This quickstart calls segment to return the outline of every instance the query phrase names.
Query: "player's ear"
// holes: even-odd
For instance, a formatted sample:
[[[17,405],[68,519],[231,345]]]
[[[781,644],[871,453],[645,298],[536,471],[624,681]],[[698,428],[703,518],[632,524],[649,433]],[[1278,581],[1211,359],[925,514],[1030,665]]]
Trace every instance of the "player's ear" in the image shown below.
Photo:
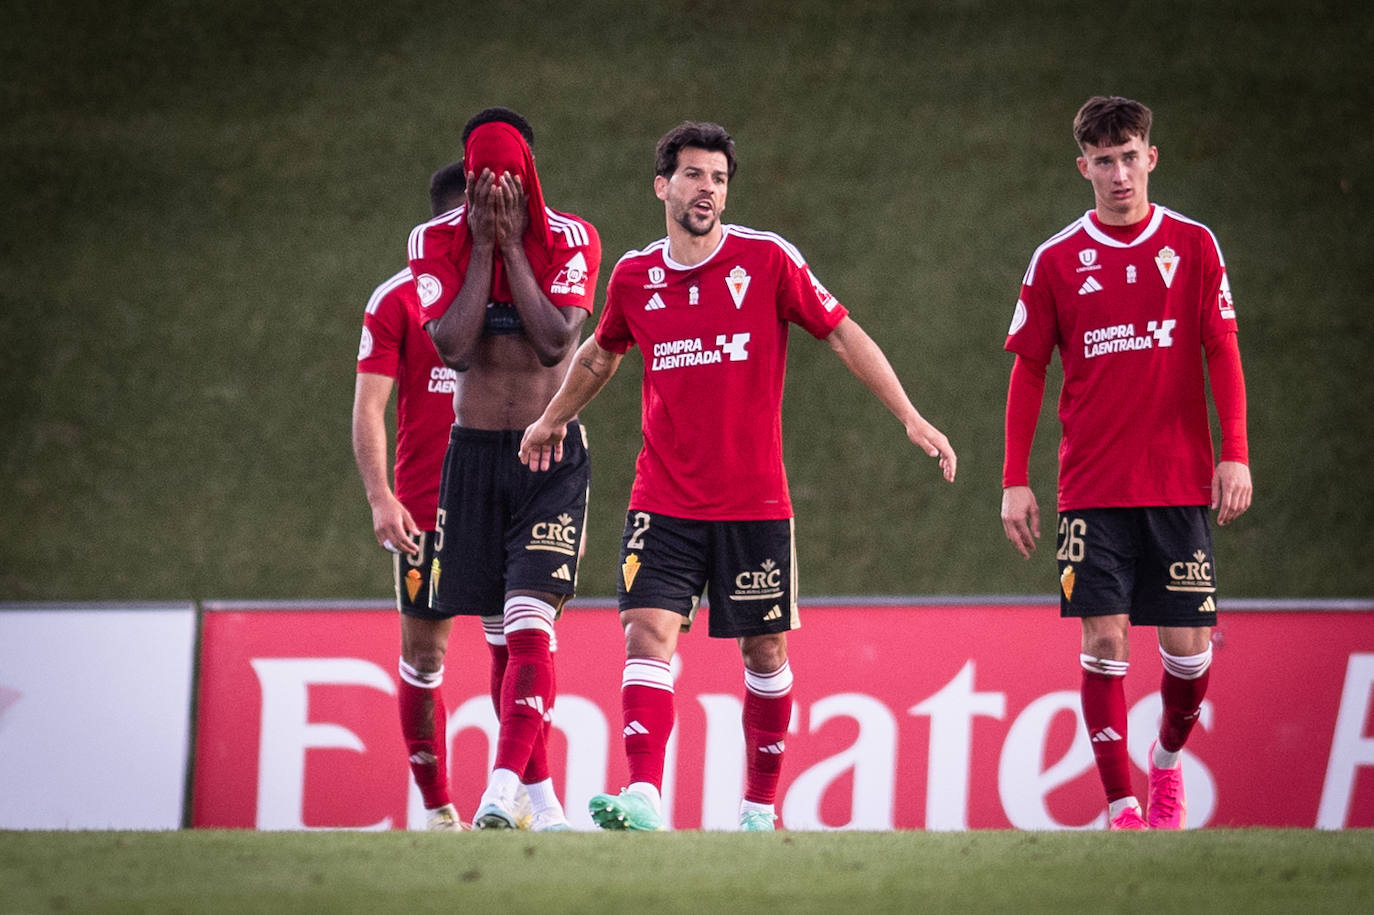
[[[654,179],[654,189],[655,195],[658,199],[666,201],[668,184],[668,179],[663,176],[656,175]]]
[[[1076,157],[1076,164],[1079,172],[1085,179],[1089,179],[1088,170],[1088,164],[1087,159],[1083,156]]]
[[[1148,148],[1147,159],[1147,172],[1152,172],[1155,168],[1158,162],[1158,150],[1156,146],[1151,146]]]

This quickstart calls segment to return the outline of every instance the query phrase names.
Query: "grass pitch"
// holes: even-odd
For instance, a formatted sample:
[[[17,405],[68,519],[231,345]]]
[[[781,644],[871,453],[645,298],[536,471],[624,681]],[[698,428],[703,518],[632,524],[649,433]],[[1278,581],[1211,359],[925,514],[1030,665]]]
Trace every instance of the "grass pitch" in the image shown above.
[[[1065,912],[1077,908],[1103,912],[1353,912],[1374,910],[1374,831],[1212,830],[1167,835],[1003,832],[781,833],[766,835],[684,832],[665,834],[570,834],[268,833],[205,830],[174,832],[0,832],[0,914],[51,912],[525,912],[658,912],[763,911],[794,912]]]

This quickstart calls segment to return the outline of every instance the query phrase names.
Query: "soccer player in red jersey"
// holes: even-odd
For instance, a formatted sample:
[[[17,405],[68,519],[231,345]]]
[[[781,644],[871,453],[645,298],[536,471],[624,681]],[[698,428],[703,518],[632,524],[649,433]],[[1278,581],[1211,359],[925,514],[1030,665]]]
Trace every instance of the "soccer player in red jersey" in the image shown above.
[[[776,789],[790,715],[793,676],[788,660],[786,633],[798,625],[792,510],[782,456],[781,413],[789,322],[826,341],[842,361],[899,418],[910,441],[938,461],[947,481],[955,477],[956,457],[945,436],[918,413],[881,350],[816,278],[797,249],[778,235],[720,222],[735,164],[734,142],[719,124],[684,122],[657,143],[655,193],[664,202],[668,236],[619,260],[609,281],[606,304],[595,334],[582,345],[560,389],[521,441],[520,455],[532,469],[553,470],[569,456],[563,428],[605,385],[632,344],[644,354],[641,447],[622,542],[618,597],[626,644],[622,700],[630,785],[618,795],[598,794],[588,803],[594,821],[606,829],[663,830],[661,792],[665,751],[674,720],[672,661],[680,631],[689,627],[703,591],[709,599],[709,635],[737,640],[744,661],[747,776],[739,826],[754,832],[774,829]]]
[[[415,634],[434,625],[423,618],[429,612],[429,584],[441,466],[453,417],[452,399],[456,374],[443,364],[423,328],[411,270],[406,267],[376,288],[366,306],[358,358],[352,425],[353,450],[372,513],[374,533],[379,544],[393,553],[393,573],[402,633],[400,717],[413,775],[428,811],[427,826],[433,830],[457,830],[463,828],[450,798],[442,711],[436,719],[431,699],[438,691],[409,685],[422,661],[415,650],[421,641]],[[431,210],[436,216],[462,204],[467,180],[461,162],[437,170],[430,182]],[[394,387],[397,391],[397,426],[393,489],[388,478],[386,409]]]
[[[519,462],[518,447],[523,429],[541,414],[570,364],[583,323],[591,310],[600,261],[600,238],[589,222],[546,206],[530,146],[534,134],[525,118],[506,108],[479,111],[463,129],[466,205],[414,228],[409,241],[410,264],[424,325],[445,364],[456,371],[452,429],[442,475],[431,577],[432,619],[416,652],[415,686],[438,685],[448,631],[455,615],[480,615],[493,654],[492,683],[500,719],[495,764],[473,822],[482,829],[518,826],[517,797],[523,784],[531,798],[534,830],[563,830],[569,826],[550,779],[544,745],[555,694],[553,646],[555,620],[576,586],[579,541],[584,526],[590,466],[580,425],[568,423],[569,459],[554,474],[536,474]]]
[[[1182,829],[1187,816],[1179,756],[1202,705],[1209,676],[1216,590],[1208,507],[1225,526],[1246,511],[1251,502],[1244,382],[1236,336],[1236,314],[1220,248],[1209,228],[1148,201],[1148,180],[1159,159],[1150,139],[1152,112],[1139,102],[1117,97],[1091,97],[1074,118],[1078,170],[1093,188],[1095,207],[1036,249],[1024,278],[1004,348],[1015,354],[1006,404],[1002,521],[1007,538],[1028,559],[1041,532],[1037,500],[1029,484],[1029,457],[1052,352],[1058,348],[1065,376],[1059,406],[1062,434],[1059,456],[1057,556],[1062,616],[1081,619],[1082,708],[1114,829]],[[1149,794],[1144,815],[1131,786],[1123,680],[1129,666],[1128,633],[1131,625],[1155,626],[1163,664],[1161,725],[1149,752]],[[1222,453],[1215,467],[1204,375],[1204,357],[1222,433]]]

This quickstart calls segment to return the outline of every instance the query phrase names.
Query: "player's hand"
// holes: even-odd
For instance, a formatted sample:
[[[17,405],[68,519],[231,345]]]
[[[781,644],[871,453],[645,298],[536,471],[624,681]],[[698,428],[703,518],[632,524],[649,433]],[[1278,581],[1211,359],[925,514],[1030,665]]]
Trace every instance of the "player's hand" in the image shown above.
[[[1004,489],[1002,498],[1001,517],[1005,533],[1007,537],[1024,558],[1029,559],[1036,548],[1036,541],[1041,534],[1038,504],[1031,488],[1027,486],[1012,486]]]
[[[525,429],[519,449],[519,460],[532,471],[547,471],[553,463],[561,461],[563,454],[563,441],[566,435],[566,425],[553,425],[542,416]]]
[[[503,172],[493,191],[493,198],[495,217],[496,241],[498,245],[505,246],[521,243],[529,221],[523,184],[518,176],[513,176],[508,172]]]
[[[957,457],[946,436],[935,427],[923,418],[918,416],[907,425],[906,429],[909,440],[931,457],[937,457],[944,479],[949,482],[954,482],[957,466]]]
[[[420,555],[420,544],[423,534],[406,508],[391,493],[387,493],[372,506],[374,533],[379,544],[389,551],[416,556]]]
[[[494,195],[496,184],[496,176],[488,169],[484,169],[479,177],[470,171],[467,175],[466,204],[465,218],[474,243],[490,245],[497,242],[497,222]]]
[[[1217,524],[1224,525],[1237,518],[1249,508],[1252,500],[1253,490],[1249,467],[1245,464],[1233,461],[1223,461],[1218,463],[1213,476],[1211,486],[1211,508],[1217,511]]]

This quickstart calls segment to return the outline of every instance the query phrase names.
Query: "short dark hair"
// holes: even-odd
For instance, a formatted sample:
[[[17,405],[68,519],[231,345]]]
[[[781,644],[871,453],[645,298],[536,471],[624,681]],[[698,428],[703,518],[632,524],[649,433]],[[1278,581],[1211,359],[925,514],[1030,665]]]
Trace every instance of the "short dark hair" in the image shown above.
[[[442,167],[431,176],[429,190],[432,212],[435,216],[456,208],[464,202],[466,187],[466,176],[463,159]]]
[[[675,172],[678,164],[678,155],[681,149],[688,147],[721,152],[726,156],[728,168],[727,178],[733,178],[736,170],[735,147],[733,139],[721,125],[707,122],[684,121],[664,135],[658,142],[656,148],[655,175],[667,178]]]
[[[472,132],[478,127],[486,123],[499,122],[506,123],[517,129],[531,148],[534,144],[534,133],[531,125],[526,118],[513,110],[505,107],[497,106],[484,109],[469,119],[462,132],[461,142],[465,145]]]
[[[1117,96],[1094,96],[1086,101],[1076,114],[1073,124],[1074,137],[1081,151],[1087,144],[1099,147],[1120,145],[1128,142],[1131,137],[1138,136],[1148,145],[1152,123],[1152,111],[1140,102]]]

